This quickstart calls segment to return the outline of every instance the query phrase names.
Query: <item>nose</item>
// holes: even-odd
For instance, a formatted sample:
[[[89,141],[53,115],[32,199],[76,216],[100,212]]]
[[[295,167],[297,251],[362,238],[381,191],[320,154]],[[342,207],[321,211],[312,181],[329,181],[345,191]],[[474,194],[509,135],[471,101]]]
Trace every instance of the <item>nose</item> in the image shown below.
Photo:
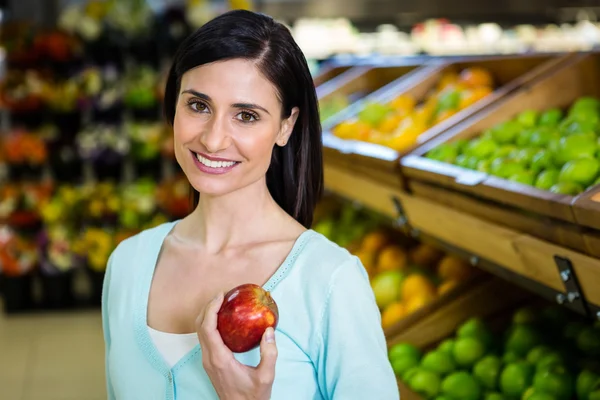
[[[231,145],[232,141],[227,122],[225,117],[217,117],[215,114],[203,127],[203,129],[200,135],[200,141],[209,153],[215,154],[226,149]]]

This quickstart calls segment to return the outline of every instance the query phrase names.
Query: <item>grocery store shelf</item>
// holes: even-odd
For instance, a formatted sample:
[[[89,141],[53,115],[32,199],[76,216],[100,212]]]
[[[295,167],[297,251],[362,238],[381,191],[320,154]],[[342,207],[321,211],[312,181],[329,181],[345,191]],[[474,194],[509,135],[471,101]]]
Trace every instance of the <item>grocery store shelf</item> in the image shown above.
[[[326,160],[325,171],[325,184],[327,189],[395,220],[398,224],[408,227],[413,234],[428,236],[452,248],[457,249],[470,258],[478,265],[485,269],[530,289],[545,297],[561,302],[565,305],[583,314],[589,314],[587,303],[600,306],[600,260],[548,242],[523,233],[457,210],[434,201],[408,194],[395,187],[389,186],[330,164]],[[567,260],[572,264],[572,272],[578,279],[581,293],[578,298],[568,286],[573,280],[565,282],[556,261],[555,255]]]

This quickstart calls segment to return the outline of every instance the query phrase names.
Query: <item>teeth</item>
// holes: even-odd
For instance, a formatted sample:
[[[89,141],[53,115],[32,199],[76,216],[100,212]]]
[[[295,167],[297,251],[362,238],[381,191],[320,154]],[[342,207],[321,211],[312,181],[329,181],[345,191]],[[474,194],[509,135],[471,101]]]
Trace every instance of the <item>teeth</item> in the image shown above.
[[[235,164],[235,162],[233,161],[212,161],[205,158],[198,154],[196,154],[196,157],[199,162],[208,167],[213,168],[224,168],[229,167]]]

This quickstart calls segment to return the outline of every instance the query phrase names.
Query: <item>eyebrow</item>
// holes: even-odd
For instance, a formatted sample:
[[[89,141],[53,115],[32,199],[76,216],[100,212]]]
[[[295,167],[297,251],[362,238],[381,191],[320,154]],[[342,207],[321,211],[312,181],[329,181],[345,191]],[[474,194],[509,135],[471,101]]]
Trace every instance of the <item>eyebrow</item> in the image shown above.
[[[270,115],[269,111],[267,110],[263,107],[259,105],[252,103],[235,103],[231,105],[231,106],[235,108],[248,109],[258,109],[263,111]],[[197,97],[207,101],[212,101],[212,99],[207,95],[203,93],[201,93],[192,89],[190,89],[182,91],[182,94],[187,93],[187,94],[191,94]]]

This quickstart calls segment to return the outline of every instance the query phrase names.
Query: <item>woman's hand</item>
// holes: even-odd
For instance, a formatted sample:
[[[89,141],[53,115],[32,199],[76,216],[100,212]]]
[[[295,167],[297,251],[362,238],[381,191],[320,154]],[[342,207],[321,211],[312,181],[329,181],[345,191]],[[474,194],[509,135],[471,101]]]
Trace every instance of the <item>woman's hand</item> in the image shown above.
[[[270,400],[272,386],[275,376],[275,367],[277,356],[277,348],[275,342],[274,330],[270,327],[265,331],[260,346],[261,361],[257,367],[246,366],[235,359],[233,354],[224,343],[217,329],[217,314],[223,301],[223,294],[221,293],[209,303],[196,320],[196,328],[202,352],[203,366],[221,400]]]

